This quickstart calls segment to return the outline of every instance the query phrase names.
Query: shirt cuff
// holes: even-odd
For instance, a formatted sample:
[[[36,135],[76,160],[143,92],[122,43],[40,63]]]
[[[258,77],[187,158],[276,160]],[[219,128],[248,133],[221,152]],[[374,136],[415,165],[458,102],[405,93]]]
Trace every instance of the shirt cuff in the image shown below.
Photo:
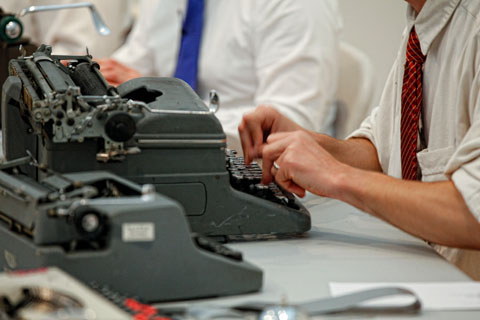
[[[480,221],[480,184],[478,179],[474,175],[470,174],[468,169],[464,167],[469,165],[467,164],[458,169],[452,174],[451,178],[454,183],[456,187],[462,195],[467,206],[472,214]]]
[[[359,128],[346,137],[345,140],[347,140],[351,138],[364,138],[370,140],[375,146],[375,143],[372,131],[364,128]]]

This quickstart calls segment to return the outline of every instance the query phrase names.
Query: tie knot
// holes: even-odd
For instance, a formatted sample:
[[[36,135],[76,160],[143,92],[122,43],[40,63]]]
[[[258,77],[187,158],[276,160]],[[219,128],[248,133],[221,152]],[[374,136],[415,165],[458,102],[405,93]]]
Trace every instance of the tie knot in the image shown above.
[[[422,53],[420,43],[414,27],[413,27],[410,33],[409,39],[407,44],[406,57],[406,61],[409,62],[415,62],[421,64],[423,64],[426,58]]]

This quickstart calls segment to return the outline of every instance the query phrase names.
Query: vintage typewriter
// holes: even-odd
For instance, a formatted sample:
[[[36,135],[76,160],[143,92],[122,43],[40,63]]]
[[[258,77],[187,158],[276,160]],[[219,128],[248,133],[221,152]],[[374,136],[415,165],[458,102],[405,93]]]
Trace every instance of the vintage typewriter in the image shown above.
[[[245,165],[242,158],[236,156],[235,152],[226,149],[226,137],[218,120],[212,112],[185,82],[174,78],[138,78],[127,82],[116,88],[107,84],[90,56],[52,56],[50,47],[42,46],[31,56],[11,60],[9,68],[11,75],[4,84],[2,103],[3,146],[7,160],[24,157],[27,149],[39,163],[57,172],[65,173],[100,170],[109,171],[136,183],[153,185],[159,193],[175,199],[183,206],[192,230],[207,236],[226,240],[230,239],[293,235],[308,231],[311,225],[309,213],[295,197],[274,184],[261,185],[261,169],[255,165]],[[32,179],[43,179],[43,173],[37,168],[24,168]]]
[[[191,233],[182,208],[177,202],[155,192],[153,186],[141,186],[108,172],[101,171],[58,174],[36,162],[33,157],[28,156],[0,164],[0,267],[4,270],[20,270],[54,266],[62,269],[87,284],[98,286],[124,294],[138,297],[147,302],[197,298],[245,293],[260,290],[262,283],[262,270],[244,261],[240,252],[234,251],[208,238]],[[33,179],[22,172],[26,168],[36,168],[42,172],[43,178]]]

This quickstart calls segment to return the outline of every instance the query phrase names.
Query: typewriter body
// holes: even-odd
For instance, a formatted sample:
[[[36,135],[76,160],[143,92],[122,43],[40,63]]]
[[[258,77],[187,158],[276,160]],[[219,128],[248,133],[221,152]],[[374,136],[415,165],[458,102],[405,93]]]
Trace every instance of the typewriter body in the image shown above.
[[[183,206],[192,231],[221,239],[301,234],[310,230],[310,214],[294,196],[272,184],[268,186],[260,185],[261,171],[257,166],[244,166],[242,158],[237,157],[233,151],[226,150],[226,138],[218,119],[186,83],[176,78],[137,78],[115,88],[108,85],[90,56],[54,56],[48,46],[42,46],[30,57],[21,57],[10,62],[10,76],[3,87],[2,109],[3,117],[3,146],[7,161],[25,156],[27,149],[42,166],[61,173],[102,170],[111,172],[138,184],[153,184],[159,193],[175,199]],[[33,180],[43,179],[41,170],[29,167],[24,169]],[[68,61],[66,67],[61,61]]]
[[[87,284],[105,286],[116,292],[138,297],[149,302],[208,297],[245,293],[260,290],[262,282],[262,271],[243,260],[241,253],[232,250],[210,239],[191,233],[182,208],[178,203],[155,192],[152,186],[140,186],[111,173],[101,171],[59,174],[44,168],[28,156],[0,165],[0,248],[1,252],[0,263],[2,270],[32,269],[53,266],[59,267]],[[36,167],[43,172],[44,178],[35,180],[21,173],[24,167]]]

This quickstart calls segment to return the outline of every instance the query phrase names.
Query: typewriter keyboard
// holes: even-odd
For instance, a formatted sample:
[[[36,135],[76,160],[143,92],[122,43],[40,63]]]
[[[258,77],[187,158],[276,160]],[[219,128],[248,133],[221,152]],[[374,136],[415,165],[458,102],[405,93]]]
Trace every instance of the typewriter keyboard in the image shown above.
[[[262,175],[262,170],[255,161],[248,165],[245,165],[243,157],[237,156],[237,151],[226,149],[226,166],[230,176],[230,183],[232,187],[240,191],[254,195],[276,203],[282,204],[294,209],[299,209],[299,207],[295,201],[295,197],[293,194],[282,189],[275,183],[271,183],[267,185],[261,183]]]

